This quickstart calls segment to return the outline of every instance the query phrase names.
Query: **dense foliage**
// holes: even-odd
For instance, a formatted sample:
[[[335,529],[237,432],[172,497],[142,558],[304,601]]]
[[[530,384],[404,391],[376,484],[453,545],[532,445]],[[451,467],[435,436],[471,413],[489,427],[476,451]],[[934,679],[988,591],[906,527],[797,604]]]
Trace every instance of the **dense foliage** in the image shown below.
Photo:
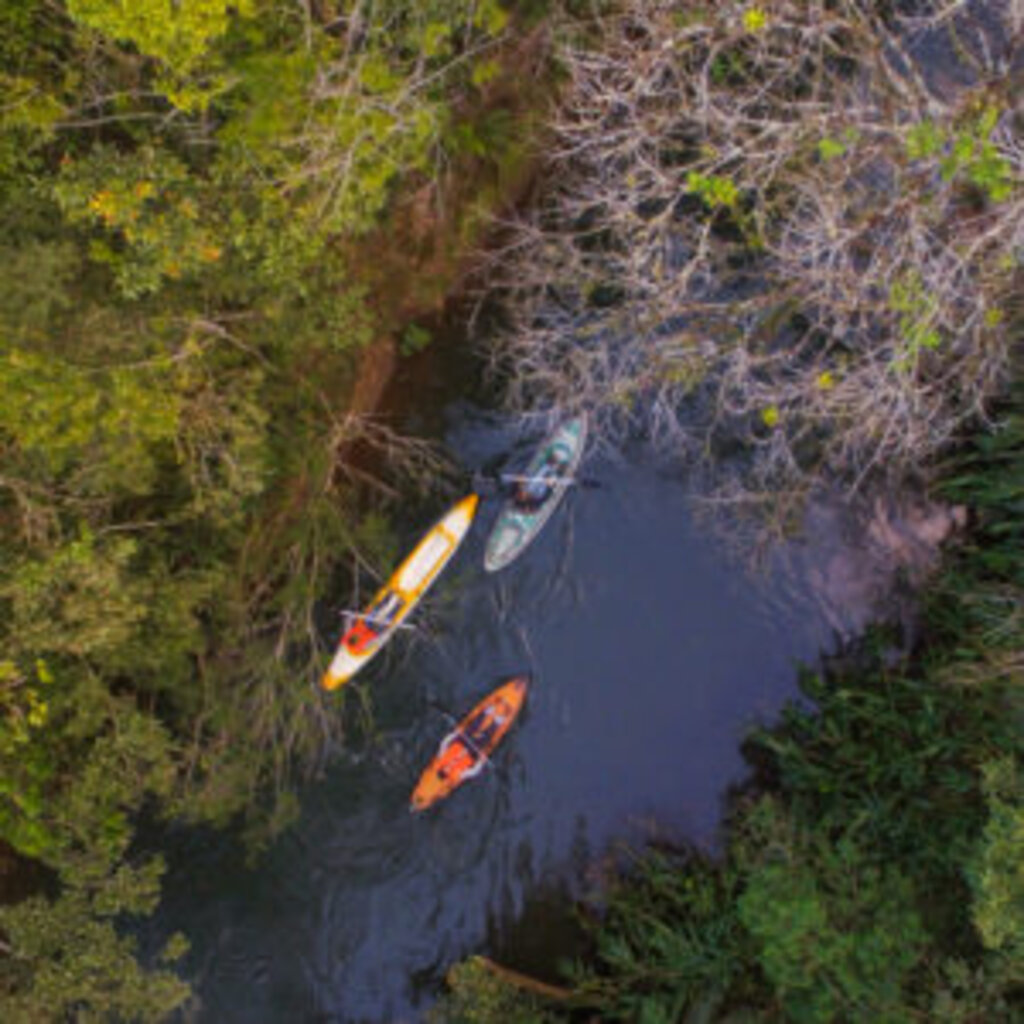
[[[355,394],[359,352],[436,308],[458,275],[457,261],[523,161],[523,137],[509,126],[507,66],[523,35],[497,0],[456,0],[294,3],[289,0],[66,0],[8,0],[0,9],[0,482],[0,837],[6,857],[41,861],[54,874],[26,900],[0,911],[3,1020],[155,1018],[183,1000],[188,990],[167,971],[144,972],[116,926],[127,915],[151,911],[158,897],[161,864],[132,855],[133,819],[141,807],[220,824],[244,813],[255,840],[288,822],[292,773],[315,764],[338,729],[338,699],[326,704],[316,685],[325,654],[314,604],[354,550],[371,567],[387,534],[341,457],[358,436],[372,443],[380,432],[349,411],[371,401]],[[430,289],[417,288],[428,259]]]

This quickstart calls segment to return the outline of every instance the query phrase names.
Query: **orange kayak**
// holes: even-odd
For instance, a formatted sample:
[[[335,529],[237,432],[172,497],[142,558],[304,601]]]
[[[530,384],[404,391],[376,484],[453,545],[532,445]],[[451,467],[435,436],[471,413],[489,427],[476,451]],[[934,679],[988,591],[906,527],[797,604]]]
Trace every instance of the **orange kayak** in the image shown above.
[[[437,754],[424,771],[411,797],[410,806],[413,811],[424,810],[447,796],[463,783],[480,773],[494,750],[510,728],[525,702],[528,678],[520,675],[504,683],[474,707],[443,740]]]

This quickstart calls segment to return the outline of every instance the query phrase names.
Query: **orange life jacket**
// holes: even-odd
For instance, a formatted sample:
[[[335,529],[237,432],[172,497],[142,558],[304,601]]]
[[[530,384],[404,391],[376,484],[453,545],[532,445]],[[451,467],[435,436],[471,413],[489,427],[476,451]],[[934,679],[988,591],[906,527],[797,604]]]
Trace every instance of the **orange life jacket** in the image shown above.
[[[457,780],[467,771],[475,765],[477,759],[469,748],[459,737],[448,748],[445,752],[442,762],[438,767],[439,777]]]
[[[346,634],[343,641],[345,645],[352,653],[361,654],[379,635],[362,619],[358,619]]]

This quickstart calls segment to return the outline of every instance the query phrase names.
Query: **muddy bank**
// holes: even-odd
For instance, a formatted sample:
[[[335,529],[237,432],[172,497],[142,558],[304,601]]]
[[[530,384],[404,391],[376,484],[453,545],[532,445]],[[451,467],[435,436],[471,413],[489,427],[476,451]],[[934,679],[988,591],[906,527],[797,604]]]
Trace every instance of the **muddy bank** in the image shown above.
[[[459,334],[448,329],[449,313],[505,232],[500,222],[528,201],[543,166],[547,130],[543,121],[555,95],[547,31],[539,27],[496,55],[497,74],[481,88],[473,110],[460,113],[482,132],[498,117],[513,128],[485,155],[474,152],[449,154],[447,169],[436,178],[412,183],[394,200],[393,209],[385,224],[365,239],[345,248],[357,282],[367,288],[377,323],[376,337],[361,354],[348,405],[355,415],[392,413],[398,407],[408,407],[408,399],[389,387],[401,359]]]
[[[954,543],[967,524],[969,512],[965,506],[943,504],[913,490],[900,494],[853,500],[841,495],[826,495],[808,504],[800,537],[778,545],[769,558],[778,566],[805,579],[822,615],[831,625],[837,645],[845,644],[861,635],[873,621],[896,621],[903,628],[906,643],[911,644],[917,628],[918,593],[938,567],[943,545]]]

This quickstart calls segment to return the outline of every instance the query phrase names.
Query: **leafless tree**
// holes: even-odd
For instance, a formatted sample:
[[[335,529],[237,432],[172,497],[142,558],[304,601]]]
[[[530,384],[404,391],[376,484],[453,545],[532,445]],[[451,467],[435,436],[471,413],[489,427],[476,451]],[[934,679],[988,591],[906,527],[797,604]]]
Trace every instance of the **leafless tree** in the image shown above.
[[[827,478],[850,489],[927,465],[968,418],[981,416],[1007,374],[1014,295],[1024,257],[1024,148],[1009,67],[1021,13],[1013,4],[989,5],[987,24],[973,18],[964,4],[933,4],[913,18],[883,17],[869,0],[779,0],[744,7],[627,0],[604,19],[564,25],[559,58],[569,79],[552,126],[555,145],[542,201],[507,231],[505,247],[493,254],[490,284],[504,296],[511,323],[491,353],[514,407],[589,406],[611,431],[639,418],[658,442],[699,457],[730,444],[748,453],[743,473],[717,495],[728,503],[779,506]],[[927,58],[953,40],[958,85],[942,82]]]

